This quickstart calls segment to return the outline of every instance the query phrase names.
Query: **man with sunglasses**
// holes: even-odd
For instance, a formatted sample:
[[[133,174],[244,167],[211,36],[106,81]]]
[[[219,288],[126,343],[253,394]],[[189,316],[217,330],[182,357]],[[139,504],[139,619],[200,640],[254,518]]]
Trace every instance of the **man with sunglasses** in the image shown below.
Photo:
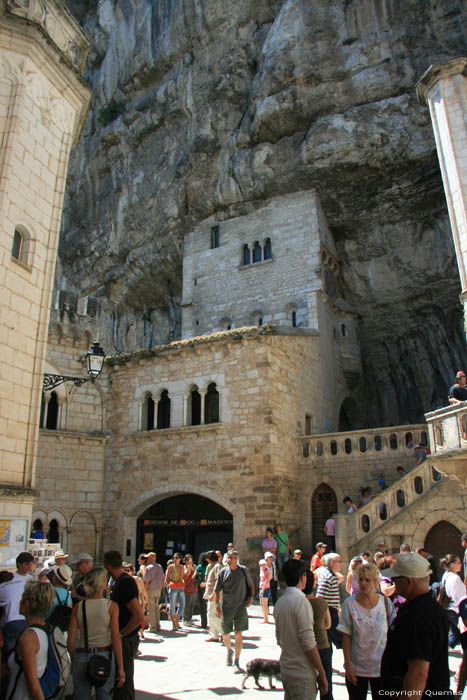
[[[400,607],[396,618],[389,628],[387,643],[381,665],[382,691],[400,691],[399,696],[426,698],[436,695],[449,694],[450,682],[448,659],[448,620],[445,610],[434,600],[429,589],[430,569],[429,562],[419,554],[412,553],[397,556],[392,568],[381,571],[383,577],[391,577],[397,593],[408,601]]]

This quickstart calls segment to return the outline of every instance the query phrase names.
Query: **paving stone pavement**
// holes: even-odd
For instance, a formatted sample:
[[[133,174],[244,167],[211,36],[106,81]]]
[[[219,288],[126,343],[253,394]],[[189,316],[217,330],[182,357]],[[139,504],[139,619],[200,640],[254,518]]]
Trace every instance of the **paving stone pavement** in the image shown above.
[[[181,632],[170,632],[171,623],[163,620],[161,635],[147,634],[146,639],[140,642],[139,650],[143,653],[135,660],[135,684],[137,700],[213,700],[217,698],[236,698],[243,693],[252,698],[260,696],[283,699],[282,684],[278,680],[275,690],[270,691],[267,678],[259,679],[266,691],[256,688],[253,677],[247,680],[245,690],[240,689],[244,676],[235,674],[233,668],[226,666],[226,650],[220,643],[205,643],[208,635],[199,625],[199,617],[193,617],[197,626],[184,628]],[[257,657],[279,659],[280,650],[276,643],[274,623],[271,615],[269,625],[261,624],[262,616],[258,605],[253,605],[249,610],[249,629],[244,635],[244,646],[241,658],[241,665],[244,669],[247,662]],[[341,651],[335,651],[333,658],[333,690],[334,700],[348,700],[343,671],[343,657]],[[450,652],[450,667],[453,674],[460,664],[461,651]]]

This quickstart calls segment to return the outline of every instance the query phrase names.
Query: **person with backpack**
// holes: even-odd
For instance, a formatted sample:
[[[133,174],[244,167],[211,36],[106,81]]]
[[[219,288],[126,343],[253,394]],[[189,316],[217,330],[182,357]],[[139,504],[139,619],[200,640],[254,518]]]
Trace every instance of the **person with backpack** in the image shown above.
[[[72,600],[70,591],[68,589],[72,582],[72,569],[65,564],[61,566],[54,565],[51,570],[51,577],[55,595],[55,599],[47,614],[46,618],[49,623],[52,618],[52,625],[55,617],[58,625],[67,631],[71,617]]]
[[[36,581],[28,581],[25,585],[20,603],[20,612],[25,618],[27,626],[18,638],[14,649],[8,657],[8,666],[10,677],[6,698],[8,700],[43,700],[47,697],[44,693],[40,682],[46,671],[48,663],[49,640],[46,628],[46,615],[54,600],[54,590],[50,584]]]
[[[125,679],[122,651],[122,643],[119,630],[119,605],[103,597],[107,584],[107,575],[105,569],[100,567],[95,567],[83,577],[83,587],[87,597],[73,607],[68,637],[68,650],[73,660],[73,700],[90,700],[93,685],[89,678],[88,669],[91,657],[97,655],[105,657],[110,661],[108,676],[103,685],[95,687],[95,700],[110,700],[111,692],[115,684],[119,689],[123,686]]]

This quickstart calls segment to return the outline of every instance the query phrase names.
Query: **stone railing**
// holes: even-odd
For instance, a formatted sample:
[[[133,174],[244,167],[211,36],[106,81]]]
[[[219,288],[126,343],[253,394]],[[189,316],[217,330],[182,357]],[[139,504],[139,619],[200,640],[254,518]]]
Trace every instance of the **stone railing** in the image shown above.
[[[392,518],[396,516],[405,508],[424,495],[434,486],[438,484],[446,478],[439,472],[435,468],[430,460],[426,460],[413,469],[409,473],[373,498],[369,503],[358,509],[355,513],[339,517],[346,519],[347,541],[355,543],[369,535],[375,530],[381,527]]]
[[[425,414],[429,431],[431,450],[433,454],[440,455],[446,452],[467,447],[467,401],[461,404],[450,406]]]
[[[373,458],[385,455],[398,455],[413,454],[414,447],[419,443],[428,444],[428,430],[426,424],[409,425],[334,433],[330,433],[299,436],[299,444],[301,457],[327,463],[340,458],[361,460],[367,458]]]
[[[67,9],[63,2],[55,0],[0,0],[6,13],[21,17],[40,26],[46,33],[56,46],[66,57],[81,76],[87,56],[89,43],[79,24]]]

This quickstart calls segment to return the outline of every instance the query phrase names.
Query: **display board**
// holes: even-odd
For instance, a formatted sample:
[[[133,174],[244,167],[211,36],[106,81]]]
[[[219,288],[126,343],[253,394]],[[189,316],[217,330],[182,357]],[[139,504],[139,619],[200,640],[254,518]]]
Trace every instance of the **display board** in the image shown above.
[[[2,518],[0,521],[0,566],[14,567],[16,558],[21,551],[27,551],[28,547],[28,538],[29,522],[28,518]]]

